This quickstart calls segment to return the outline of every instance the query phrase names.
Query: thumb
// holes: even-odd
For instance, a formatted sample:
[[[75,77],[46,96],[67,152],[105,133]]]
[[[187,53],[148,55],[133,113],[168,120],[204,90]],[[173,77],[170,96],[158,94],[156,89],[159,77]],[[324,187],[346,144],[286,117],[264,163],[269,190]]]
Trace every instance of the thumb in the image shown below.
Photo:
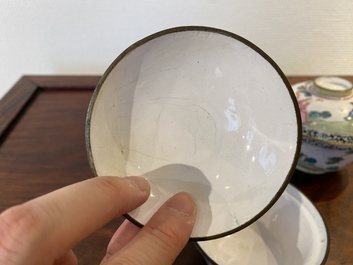
[[[150,220],[132,240],[123,248],[109,257],[104,264],[140,264],[149,265],[156,264],[160,265],[168,264],[172,264],[187,243],[193,229],[196,217],[196,205],[191,196],[187,193],[182,192],[175,195],[166,202],[153,216]]]

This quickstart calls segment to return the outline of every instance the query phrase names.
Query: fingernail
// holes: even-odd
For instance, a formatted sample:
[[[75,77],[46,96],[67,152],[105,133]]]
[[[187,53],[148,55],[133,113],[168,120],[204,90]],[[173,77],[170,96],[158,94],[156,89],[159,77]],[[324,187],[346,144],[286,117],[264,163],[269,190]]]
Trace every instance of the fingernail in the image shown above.
[[[143,192],[148,193],[150,192],[150,185],[146,178],[142,177],[135,176],[132,176],[124,178],[132,183],[131,184],[135,186],[137,188]]]
[[[166,206],[169,210],[170,209],[187,218],[195,214],[196,212],[196,205],[191,195],[185,192],[182,192],[175,195],[167,201]]]

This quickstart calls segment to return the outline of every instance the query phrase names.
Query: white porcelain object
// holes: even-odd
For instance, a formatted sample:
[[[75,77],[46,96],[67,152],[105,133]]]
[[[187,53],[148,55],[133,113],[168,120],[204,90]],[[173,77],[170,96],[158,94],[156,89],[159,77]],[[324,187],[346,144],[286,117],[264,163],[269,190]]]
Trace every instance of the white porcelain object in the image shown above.
[[[297,168],[302,171],[312,174],[320,174],[340,170],[353,161],[353,94],[352,83],[345,79],[337,77],[321,77],[311,81],[302,82],[292,86],[299,104],[303,126],[303,140],[300,157],[298,163]]]
[[[88,111],[86,132],[89,160],[96,175],[143,175],[150,181],[152,189],[150,198],[143,206],[128,214],[128,218],[140,226],[144,225],[158,208],[170,197],[181,190],[193,194],[198,206],[198,217],[191,239],[202,240],[219,237],[239,230],[254,221],[270,208],[284,190],[295,167],[301,140],[300,116],[293,91],[283,74],[272,60],[258,48],[235,34],[213,28],[197,27],[181,27],[159,32],[134,44],[121,54],[110,66],[97,86]]]
[[[253,224],[238,233],[218,239],[197,243],[209,264],[230,265],[234,264],[249,265],[281,265],[285,264],[296,265],[315,265],[324,264],[327,258],[329,250],[329,236],[324,222],[321,216],[313,204],[298,190],[289,184],[287,189],[273,207],[263,216]]]

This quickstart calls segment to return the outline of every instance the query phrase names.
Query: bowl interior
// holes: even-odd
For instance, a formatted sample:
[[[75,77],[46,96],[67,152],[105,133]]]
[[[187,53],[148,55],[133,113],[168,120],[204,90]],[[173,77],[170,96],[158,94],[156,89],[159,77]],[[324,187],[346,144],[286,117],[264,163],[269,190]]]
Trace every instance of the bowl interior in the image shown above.
[[[143,175],[150,181],[152,189],[150,198],[144,205],[129,214],[131,219],[141,225],[145,224],[162,203],[178,191],[187,191],[193,195],[198,205],[198,218],[191,238],[206,239],[222,236],[238,230],[255,220],[271,206],[284,190],[294,166],[298,150],[300,123],[291,88],[273,61],[255,46],[236,35],[213,29],[192,27],[165,31],[151,36],[131,46],[115,60],[104,75],[95,92],[88,112],[87,125],[87,139],[90,162],[97,175]]]
[[[219,239],[197,243],[208,259],[221,265],[242,264],[269,264],[273,265],[290,264],[306,265],[317,264],[323,264],[327,256],[329,248],[329,241],[326,227],[321,216],[314,206],[302,193],[290,185],[273,207],[257,221],[245,229],[235,234]]]

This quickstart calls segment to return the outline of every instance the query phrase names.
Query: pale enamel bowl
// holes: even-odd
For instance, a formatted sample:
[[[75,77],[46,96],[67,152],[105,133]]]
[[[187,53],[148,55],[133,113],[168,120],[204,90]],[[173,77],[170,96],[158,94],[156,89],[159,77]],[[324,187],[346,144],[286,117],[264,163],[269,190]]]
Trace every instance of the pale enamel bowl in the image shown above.
[[[199,248],[204,255],[209,264],[230,265],[234,264],[249,265],[281,265],[285,264],[298,265],[317,265],[324,264],[328,256],[329,248],[329,238],[325,223],[320,214],[312,203],[297,189],[290,185],[276,203],[265,215],[245,229],[235,234],[222,238],[198,243]]]
[[[140,227],[145,224],[156,210],[172,195],[180,191],[190,192],[195,199],[198,207],[198,217],[192,236],[193,240],[204,240],[223,236],[238,231],[256,220],[268,210],[284,191],[295,168],[301,141],[300,117],[293,92],[287,80],[276,64],[259,48],[237,35],[217,29],[202,27],[180,27],[156,33],[134,44],[122,53],[109,67],[98,84],[91,101],[87,115],[86,134],[87,147],[90,164],[96,175],[112,175],[116,176],[143,175],[150,181],[152,189],[148,202],[126,216]]]

